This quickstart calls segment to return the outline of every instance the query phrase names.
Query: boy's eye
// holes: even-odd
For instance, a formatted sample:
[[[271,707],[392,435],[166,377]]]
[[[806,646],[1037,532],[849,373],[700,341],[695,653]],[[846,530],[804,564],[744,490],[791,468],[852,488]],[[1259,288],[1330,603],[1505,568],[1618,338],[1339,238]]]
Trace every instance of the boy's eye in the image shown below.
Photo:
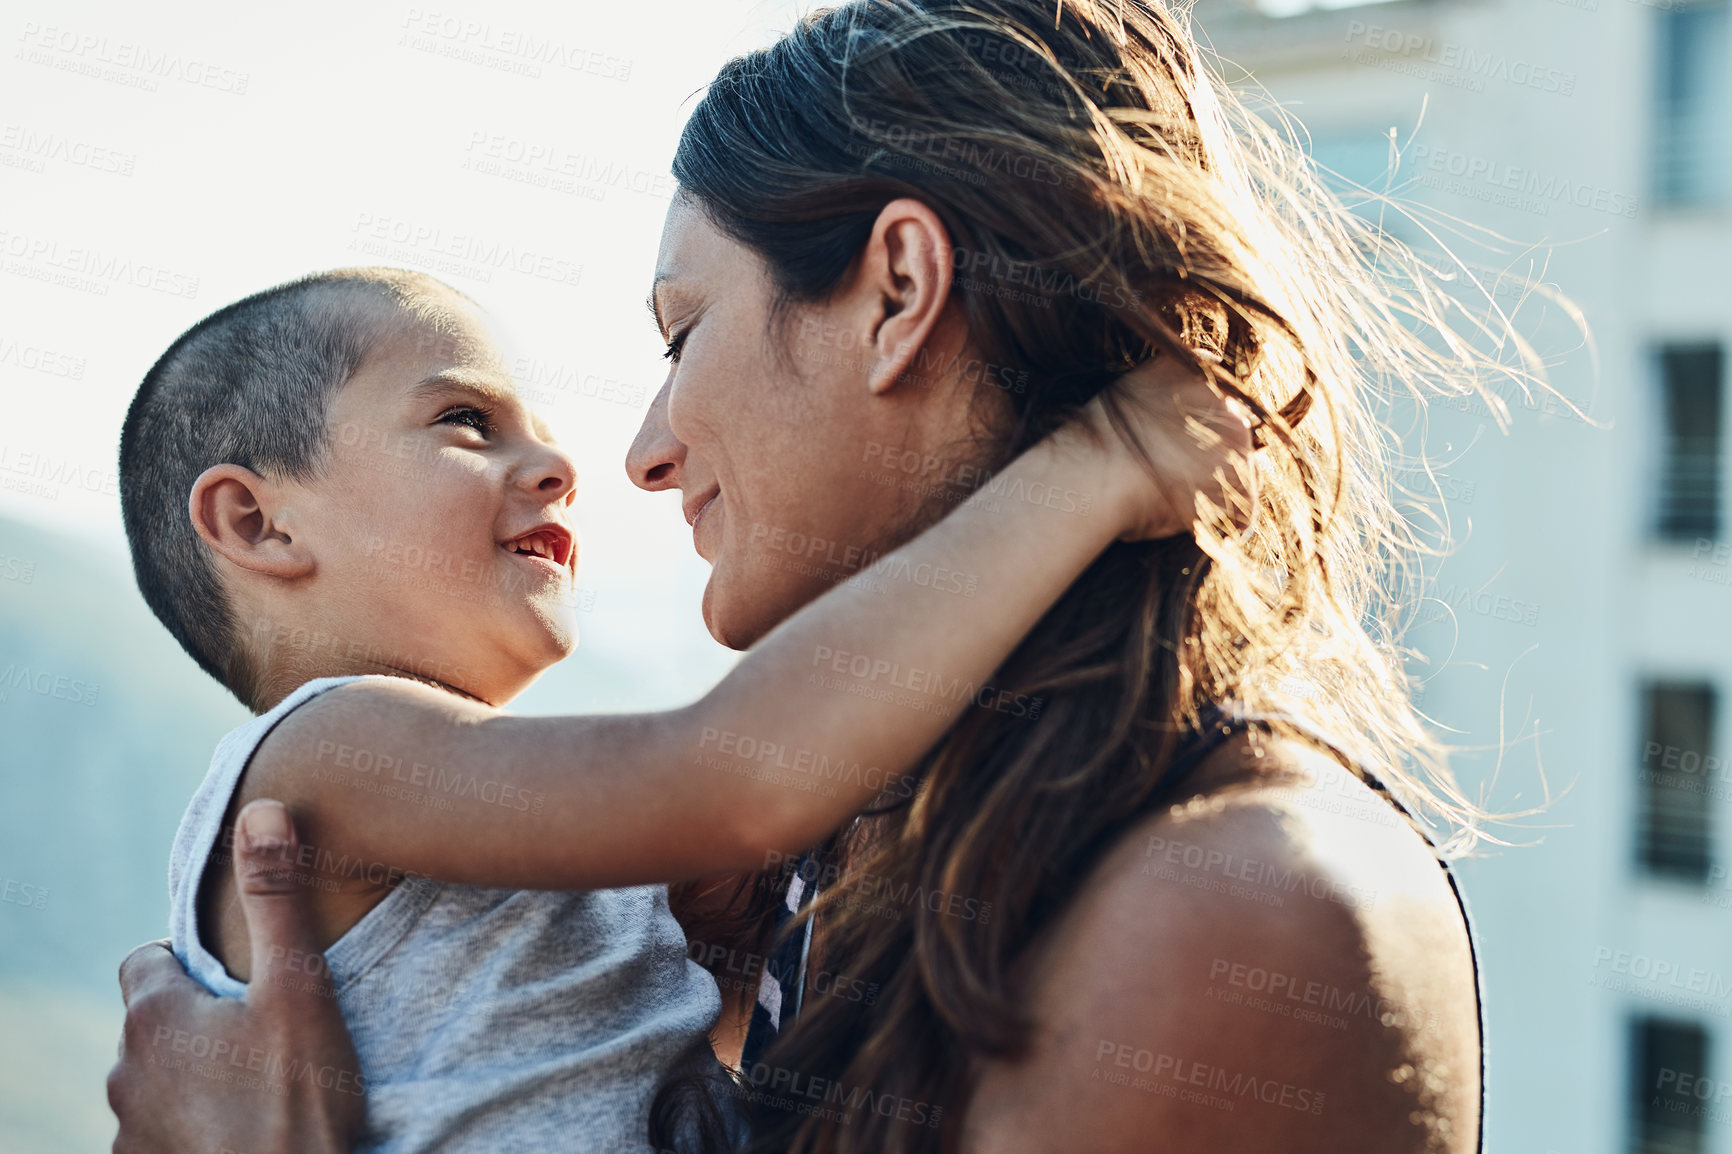
[[[472,406],[464,405],[452,407],[440,414],[436,423],[460,425],[472,428],[486,437],[493,429],[490,411]]]
[[[671,339],[667,344],[667,349],[663,356],[675,364],[679,363],[682,349],[688,335],[689,330]]]

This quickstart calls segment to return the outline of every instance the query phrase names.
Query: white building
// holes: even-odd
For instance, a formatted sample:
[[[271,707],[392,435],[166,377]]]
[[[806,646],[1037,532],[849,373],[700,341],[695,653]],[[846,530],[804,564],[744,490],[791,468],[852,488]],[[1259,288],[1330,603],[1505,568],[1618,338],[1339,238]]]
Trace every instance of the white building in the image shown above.
[[[1601,428],[1555,404],[1515,405],[1508,437],[1479,411],[1434,410],[1429,439],[1460,548],[1437,568],[1441,619],[1412,635],[1434,664],[1422,703],[1433,717],[1460,730],[1458,772],[1496,810],[1521,810],[1544,800],[1541,766],[1557,800],[1506,837],[1530,848],[1497,848],[1460,868],[1480,933],[1488,1019],[1488,1150],[1499,1154],[1732,1153],[1732,646],[1732,534],[1728,532],[1724,348],[1732,338],[1732,85],[1732,28],[1726,0],[1686,4],[1609,0],[1398,2],[1279,15],[1230,0],[1203,0],[1196,19],[1221,56],[1245,67],[1310,130],[1317,159],[1356,182],[1383,187],[1392,127],[1404,152],[1392,187],[1402,198],[1492,229],[1510,241],[1461,249],[1470,262],[1553,283],[1582,308],[1594,348],[1573,348],[1564,316],[1535,296],[1516,316],[1555,363],[1553,383]],[[1415,246],[1437,247],[1414,222],[1393,222],[1388,230]],[[1510,308],[1520,293],[1493,296]]]

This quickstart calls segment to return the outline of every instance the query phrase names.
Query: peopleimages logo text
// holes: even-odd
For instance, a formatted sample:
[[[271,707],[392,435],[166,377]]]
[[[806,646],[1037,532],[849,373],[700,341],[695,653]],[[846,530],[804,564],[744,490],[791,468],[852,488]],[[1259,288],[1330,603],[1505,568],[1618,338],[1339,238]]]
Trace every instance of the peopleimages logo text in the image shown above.
[[[1472,81],[1477,91],[1488,79],[1563,96],[1573,95],[1577,78],[1575,73],[1551,68],[1500,53],[1399,29],[1353,20],[1347,26],[1346,39],[1350,44],[1357,42],[1407,63],[1431,65],[1457,74]]]

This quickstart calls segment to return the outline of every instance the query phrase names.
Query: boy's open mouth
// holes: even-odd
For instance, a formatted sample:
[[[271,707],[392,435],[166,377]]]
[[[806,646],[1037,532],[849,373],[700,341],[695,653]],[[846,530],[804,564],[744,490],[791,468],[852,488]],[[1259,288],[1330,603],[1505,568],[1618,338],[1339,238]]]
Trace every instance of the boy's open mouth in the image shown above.
[[[546,523],[501,543],[501,548],[516,555],[544,561],[558,569],[568,572],[574,551],[574,540],[570,531],[563,526],[553,523]]]

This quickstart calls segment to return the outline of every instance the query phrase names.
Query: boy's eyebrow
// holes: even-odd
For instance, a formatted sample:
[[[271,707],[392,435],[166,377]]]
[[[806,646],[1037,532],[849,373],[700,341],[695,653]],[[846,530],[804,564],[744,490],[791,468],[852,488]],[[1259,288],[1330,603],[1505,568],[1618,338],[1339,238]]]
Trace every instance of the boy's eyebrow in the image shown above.
[[[456,371],[446,371],[427,377],[412,389],[409,394],[412,401],[452,394],[465,393],[498,405],[521,403],[513,390],[503,387],[494,380],[487,377]]]

